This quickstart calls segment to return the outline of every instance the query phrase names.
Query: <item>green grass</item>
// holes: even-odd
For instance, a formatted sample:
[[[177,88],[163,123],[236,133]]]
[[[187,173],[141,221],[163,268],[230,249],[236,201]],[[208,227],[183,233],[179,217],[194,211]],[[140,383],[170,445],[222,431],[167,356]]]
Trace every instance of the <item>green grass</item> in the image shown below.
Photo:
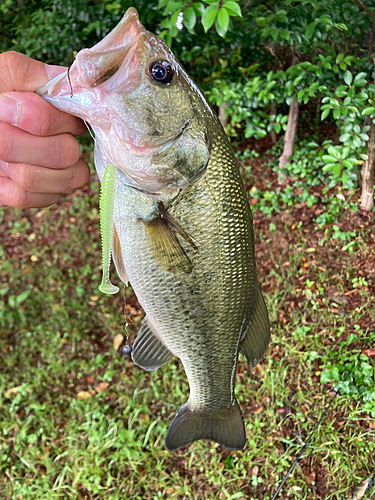
[[[295,215],[293,207],[273,219],[255,215],[259,272],[272,323],[272,341],[264,359],[252,372],[240,361],[236,390],[246,425],[247,445],[243,452],[230,452],[210,442],[197,442],[172,454],[165,449],[164,438],[172,418],[188,396],[188,384],[181,364],[175,360],[151,374],[140,370],[113,349],[113,338],[118,333],[128,334],[132,344],[142,317],[132,291],[121,286],[121,292],[115,297],[103,296],[97,289],[100,282],[100,246],[97,203],[98,185],[94,180],[91,188],[48,209],[20,211],[0,208],[1,245],[0,250],[0,500],[105,499],[270,499],[332,396],[333,381],[343,379],[364,337],[373,345],[375,308],[372,280],[359,274],[358,258],[369,259],[374,249],[370,226],[352,227],[353,235],[339,237],[338,229],[317,229],[312,225],[297,225],[291,230]],[[375,475],[375,397],[371,396],[375,383],[374,357],[363,355],[344,395],[339,395],[279,498],[306,498],[349,499],[360,482]],[[356,243],[344,250],[350,240]]]

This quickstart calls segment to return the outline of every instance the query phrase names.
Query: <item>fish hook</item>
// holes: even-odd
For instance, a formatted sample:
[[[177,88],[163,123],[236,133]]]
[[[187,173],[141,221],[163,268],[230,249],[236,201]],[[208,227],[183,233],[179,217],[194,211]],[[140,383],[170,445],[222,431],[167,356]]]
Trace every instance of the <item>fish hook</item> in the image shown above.
[[[70,97],[73,98],[73,92],[70,76],[69,74],[71,66],[69,68],[68,66],[67,73],[67,78],[70,90]]]

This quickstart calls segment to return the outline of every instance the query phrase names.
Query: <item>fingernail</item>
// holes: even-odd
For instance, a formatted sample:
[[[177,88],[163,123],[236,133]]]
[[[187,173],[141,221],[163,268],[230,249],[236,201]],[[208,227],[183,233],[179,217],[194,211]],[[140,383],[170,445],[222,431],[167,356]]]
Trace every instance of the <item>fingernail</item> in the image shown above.
[[[13,125],[17,125],[21,116],[22,102],[15,99],[6,94],[0,94],[0,121]]]
[[[3,161],[3,160],[0,159],[0,167],[3,171],[3,172],[7,174],[8,172],[8,163]]]

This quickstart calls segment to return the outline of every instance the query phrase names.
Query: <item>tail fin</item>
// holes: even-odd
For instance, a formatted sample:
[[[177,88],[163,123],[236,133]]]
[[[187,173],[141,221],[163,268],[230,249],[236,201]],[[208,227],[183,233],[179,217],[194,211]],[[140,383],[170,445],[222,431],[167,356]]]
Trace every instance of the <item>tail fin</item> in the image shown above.
[[[172,422],[168,431],[165,441],[166,447],[172,451],[180,447],[200,439],[209,439],[214,441],[231,450],[239,450],[244,447],[246,440],[245,430],[242,416],[237,400],[234,405],[230,407],[227,411],[219,413],[205,413],[189,409],[188,404],[182,406]]]

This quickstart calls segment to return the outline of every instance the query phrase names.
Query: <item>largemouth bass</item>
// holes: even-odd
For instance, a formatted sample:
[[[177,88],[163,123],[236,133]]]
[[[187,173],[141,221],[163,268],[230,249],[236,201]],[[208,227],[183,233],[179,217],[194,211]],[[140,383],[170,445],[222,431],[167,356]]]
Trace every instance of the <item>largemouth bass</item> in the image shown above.
[[[168,449],[173,450],[199,439],[210,439],[230,449],[242,449],[246,440],[244,424],[234,391],[239,351],[244,354],[253,368],[262,357],[269,343],[269,326],[267,312],[257,279],[254,255],[254,238],[251,212],[233,152],[221,125],[200,91],[185,72],[163,40],[144,29],[134,8],[130,8],[115,29],[94,47],[79,52],[68,74],[59,75],[37,91],[54,106],[89,122],[95,133],[95,163],[100,180],[108,164],[116,167],[113,220],[115,229],[113,256],[119,276],[126,284],[129,280],[147,315],[133,346],[132,355],[134,363],[151,372],[176,357],[182,361],[190,386],[189,400],[178,412],[169,428],[165,441]]]

